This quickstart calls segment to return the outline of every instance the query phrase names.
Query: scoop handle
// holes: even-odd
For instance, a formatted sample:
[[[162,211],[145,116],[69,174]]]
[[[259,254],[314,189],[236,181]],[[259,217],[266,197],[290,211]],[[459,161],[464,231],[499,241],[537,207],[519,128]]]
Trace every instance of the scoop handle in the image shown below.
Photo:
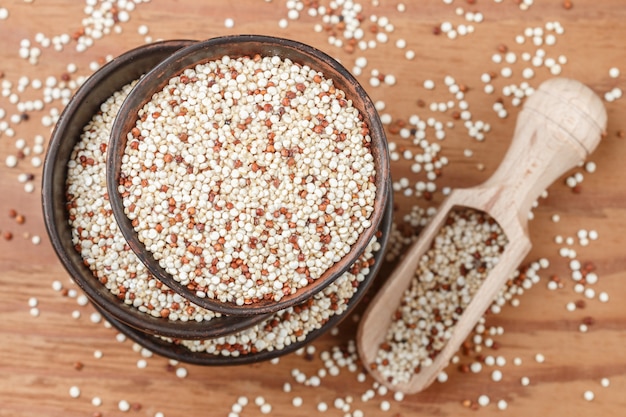
[[[545,189],[568,170],[583,162],[598,144],[606,128],[607,114],[601,99],[588,87],[577,81],[564,78],[554,78],[542,83],[539,87],[526,101],[522,110],[518,116],[513,140],[502,162],[493,174],[481,187],[494,188],[509,195],[499,195],[493,200],[513,205],[508,207],[518,213],[520,224],[526,225],[529,212],[534,202]]]

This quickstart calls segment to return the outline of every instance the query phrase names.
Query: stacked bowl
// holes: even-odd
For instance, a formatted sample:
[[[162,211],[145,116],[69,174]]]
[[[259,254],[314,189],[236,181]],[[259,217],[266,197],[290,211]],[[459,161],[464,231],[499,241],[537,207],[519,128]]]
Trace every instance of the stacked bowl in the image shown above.
[[[211,365],[245,363],[268,359],[296,350],[334,326],[354,308],[373,281],[382,262],[392,218],[388,152],[384,132],[371,100],[353,76],[331,57],[305,44],[280,38],[252,35],[238,35],[200,41],[174,40],[145,45],[122,54],[95,72],[78,90],[62,114],[52,134],[44,165],[42,196],[44,219],[53,247],[71,277],[108,321],[141,345],[164,356],[191,363]]]

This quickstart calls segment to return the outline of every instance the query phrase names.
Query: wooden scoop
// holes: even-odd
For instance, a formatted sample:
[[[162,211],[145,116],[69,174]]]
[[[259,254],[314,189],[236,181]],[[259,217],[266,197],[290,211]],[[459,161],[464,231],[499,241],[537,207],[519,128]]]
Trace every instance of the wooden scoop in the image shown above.
[[[512,143],[500,166],[487,181],[476,187],[454,190],[443,203],[438,212],[421,233],[418,240],[409,250],[367,308],[360,323],[357,335],[357,346],[364,365],[376,380],[395,391],[415,393],[425,389],[447,365],[477,322],[491,304],[499,291],[528,253],[531,247],[527,226],[529,212],[533,203],[548,186],[565,172],[581,163],[595,148],[604,132],[607,116],[602,102],[589,88],[574,80],[556,78],[544,82],[535,93],[527,99],[518,117]],[[392,384],[377,371],[369,366],[375,359],[405,291],[409,287],[421,257],[431,247],[431,242],[452,209],[458,207],[466,207],[485,212],[497,221],[508,238],[508,243],[498,262],[488,274],[483,283],[457,322],[445,347],[435,358],[431,366],[423,368],[406,383]]]

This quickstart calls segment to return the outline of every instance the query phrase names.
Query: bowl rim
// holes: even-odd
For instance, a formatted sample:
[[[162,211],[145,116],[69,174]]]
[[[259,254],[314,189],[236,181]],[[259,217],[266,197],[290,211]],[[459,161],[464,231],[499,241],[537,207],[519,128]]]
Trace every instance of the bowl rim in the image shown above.
[[[387,246],[389,241],[393,220],[394,206],[392,192],[387,197],[388,204],[385,208],[385,213],[377,231],[381,231],[381,237],[377,240],[380,244],[380,249],[374,253],[375,262],[366,277],[359,285],[347,304],[346,310],[340,314],[332,316],[318,329],[309,332],[303,340],[295,342],[281,349],[267,350],[256,353],[234,356],[225,356],[202,351],[195,352],[177,343],[163,340],[136,330],[119,322],[113,321],[106,313],[101,311],[106,319],[119,331],[140,345],[161,356],[190,364],[206,366],[229,366],[249,364],[273,359],[293,352],[312,342],[332,328],[338,325],[352,313],[368,292],[376,279],[385,260]]]
[[[41,201],[45,227],[53,248],[59,260],[72,279],[93,303],[104,309],[117,320],[141,331],[168,337],[182,337],[192,339],[217,337],[252,326],[264,317],[217,317],[208,321],[172,321],[150,316],[118,299],[94,276],[90,269],[83,264],[81,255],[71,246],[71,231],[65,206],[67,200],[59,201],[58,195],[65,196],[67,169],[65,160],[63,169],[60,165],[59,157],[65,141],[73,141],[67,157],[79,139],[84,127],[108,97],[99,100],[99,95],[112,85],[116,87],[111,94],[147,71],[140,68],[131,69],[133,65],[150,64],[161,56],[165,57],[182,47],[192,44],[194,40],[175,39],[156,42],[140,46],[123,53],[104,65],[90,76],[77,90],[64,109],[52,132],[44,162],[42,174]],[[85,107],[91,107],[96,110],[87,116],[84,124],[80,119]],[[125,78],[118,72],[131,67]],[[70,237],[69,243],[61,237]]]
[[[321,50],[298,41],[273,36],[244,34],[217,37],[198,42],[178,51],[162,62],[140,80],[124,102],[119,114],[128,116],[116,118],[112,130],[111,142],[107,152],[107,185],[113,212],[122,233],[131,248],[152,274],[172,289],[202,307],[228,315],[252,315],[272,313],[300,303],[320,291],[347,270],[374,235],[383,216],[389,190],[390,163],[386,135],[373,102],[358,80],[339,62]],[[118,191],[121,163],[127,139],[127,134],[135,124],[137,112],[151,99],[153,94],[162,89],[172,77],[197,64],[226,56],[235,57],[256,55],[282,55],[297,64],[302,63],[322,72],[343,88],[347,96],[354,102],[368,124],[376,168],[376,193],[370,227],[363,232],[352,246],[350,252],[329,268],[315,281],[291,295],[285,296],[279,301],[264,300],[240,306],[233,302],[222,302],[216,299],[199,296],[178,281],[161,267],[150,252],[143,246],[124,211],[122,199]],[[344,85],[354,89],[350,96]],[[245,48],[257,48],[252,51]]]

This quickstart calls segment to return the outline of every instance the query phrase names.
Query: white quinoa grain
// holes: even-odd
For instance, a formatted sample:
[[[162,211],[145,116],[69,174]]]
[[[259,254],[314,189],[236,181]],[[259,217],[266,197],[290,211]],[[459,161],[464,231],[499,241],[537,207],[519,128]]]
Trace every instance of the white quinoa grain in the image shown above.
[[[148,26],[144,25],[140,25],[137,30],[137,33],[142,36],[144,36],[148,34],[149,30]]]
[[[94,312],[90,314],[90,321],[95,324],[98,323],[100,323],[102,319],[102,317],[99,312]]]
[[[17,158],[15,155],[8,155],[5,160],[5,163],[8,168],[13,168],[17,166],[18,159]]]
[[[380,403],[380,407],[381,411],[385,412],[390,410],[391,409],[391,405],[389,401],[385,400],[384,400]]]
[[[597,167],[595,162],[591,161],[589,161],[585,163],[585,170],[589,173],[593,173],[595,172]]]
[[[479,362],[473,362],[472,364],[471,362],[470,368],[471,372],[476,373],[480,373],[482,370],[482,364]]]
[[[292,399],[292,404],[294,407],[298,407],[302,406],[303,402],[303,401],[302,397],[297,396]]]
[[[77,297],[76,301],[79,306],[84,306],[88,304],[89,300],[84,294],[82,294]]]
[[[75,386],[71,386],[69,390],[69,394],[72,398],[76,398],[80,397],[81,392],[79,387]]]
[[[500,410],[505,410],[508,408],[508,404],[506,400],[502,399],[497,402],[497,408]]]
[[[118,409],[123,412],[125,412],[129,411],[131,407],[129,402],[125,400],[120,400],[118,403]]]
[[[609,378],[602,378],[600,382],[601,386],[606,388],[610,386],[610,382]]]
[[[583,396],[586,401],[593,401],[595,397],[595,395],[592,390],[588,390],[583,393]]]
[[[102,401],[100,397],[93,397],[91,401],[92,405],[96,407],[98,407],[102,405]]]
[[[186,378],[188,373],[187,369],[184,367],[178,367],[175,372],[177,377],[183,379],[181,378]]]

